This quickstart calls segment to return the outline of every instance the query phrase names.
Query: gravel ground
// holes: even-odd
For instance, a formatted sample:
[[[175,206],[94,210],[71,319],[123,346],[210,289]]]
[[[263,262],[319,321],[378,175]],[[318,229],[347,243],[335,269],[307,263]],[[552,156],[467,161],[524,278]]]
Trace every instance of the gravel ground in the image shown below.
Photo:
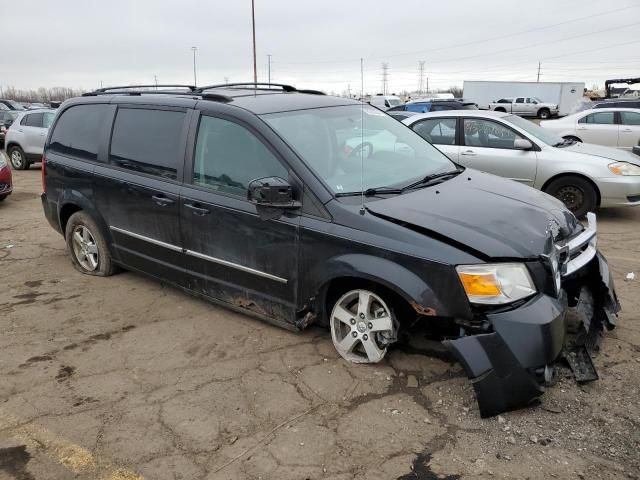
[[[314,328],[297,335],[198,300],[139,275],[124,273],[105,279],[81,275],[72,268],[62,239],[47,223],[41,212],[39,167],[24,172],[14,172],[15,193],[0,206],[0,376],[0,477],[25,480],[58,479],[353,479],[562,478],[637,478],[640,471],[640,334],[638,281],[624,281],[627,272],[640,270],[640,209],[609,210],[599,214],[600,246],[609,258],[623,307],[618,329],[607,336],[602,354],[595,361],[601,380],[581,387],[564,377],[544,395],[539,406],[483,420],[479,416],[472,389],[457,364],[396,349],[380,365],[349,365],[336,355],[327,332]]]

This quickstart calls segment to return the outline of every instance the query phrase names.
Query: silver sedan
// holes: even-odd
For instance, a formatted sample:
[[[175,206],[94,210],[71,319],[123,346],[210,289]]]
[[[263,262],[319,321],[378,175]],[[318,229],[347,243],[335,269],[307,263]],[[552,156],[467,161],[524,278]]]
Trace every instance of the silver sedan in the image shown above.
[[[439,149],[453,161],[465,166],[511,179],[539,189],[560,199],[579,217],[598,208],[640,205],[640,157],[629,152],[612,148],[576,142],[570,139],[565,139],[521,117],[499,111],[455,111],[431,112],[412,116],[402,121],[408,126]]]

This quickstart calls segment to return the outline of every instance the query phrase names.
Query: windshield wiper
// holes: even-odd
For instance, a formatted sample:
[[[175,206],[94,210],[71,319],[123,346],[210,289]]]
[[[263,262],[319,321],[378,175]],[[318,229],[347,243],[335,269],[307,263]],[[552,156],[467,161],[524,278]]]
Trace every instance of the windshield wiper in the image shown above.
[[[369,188],[364,191],[364,193],[360,191],[346,192],[340,192],[335,194],[336,197],[343,197],[364,195],[365,196],[371,196],[389,194],[400,194],[404,192],[404,189],[383,187],[376,188]]]
[[[418,181],[413,183],[406,186],[401,189],[403,192],[412,189],[422,186],[429,186],[434,180],[443,179],[447,177],[452,177],[457,175],[461,173],[464,169],[457,169],[453,171],[443,172],[432,174],[427,175]]]

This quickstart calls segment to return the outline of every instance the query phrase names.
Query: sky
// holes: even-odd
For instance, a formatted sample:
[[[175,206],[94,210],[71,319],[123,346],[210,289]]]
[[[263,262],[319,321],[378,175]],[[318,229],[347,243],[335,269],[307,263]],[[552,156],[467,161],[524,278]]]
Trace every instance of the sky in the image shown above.
[[[432,90],[462,85],[464,80],[536,81],[540,61],[540,81],[586,82],[587,87],[603,84],[605,79],[640,76],[640,0],[599,1],[595,0],[437,0],[367,0],[255,0],[258,81],[268,80],[268,55],[271,55],[271,81],[327,91],[360,93],[362,57],[365,94],[382,92],[382,63],[388,64],[387,93],[416,90],[420,85],[419,62],[424,61],[424,80]],[[196,47],[196,72],[198,85],[253,81],[251,0],[108,0],[21,0],[3,2],[2,9],[4,47],[0,56],[0,85],[25,89],[60,86],[87,89],[118,85],[167,83],[194,83],[192,46]]]

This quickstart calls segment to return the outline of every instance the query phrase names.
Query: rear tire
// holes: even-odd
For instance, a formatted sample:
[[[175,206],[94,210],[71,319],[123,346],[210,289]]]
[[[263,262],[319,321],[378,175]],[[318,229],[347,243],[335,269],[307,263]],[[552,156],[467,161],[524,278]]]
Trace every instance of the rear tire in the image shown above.
[[[501,107],[497,107],[499,108],[495,108],[494,111],[499,112],[501,112],[506,113],[506,109]]]
[[[18,146],[13,145],[9,148],[7,152],[13,169],[18,170],[25,170],[29,168],[29,163],[27,160],[23,150]]]
[[[586,179],[576,176],[565,176],[552,181],[545,190],[545,192],[561,200],[578,218],[582,218],[589,212],[594,212],[597,207],[597,192],[593,185]]]
[[[546,119],[550,118],[551,114],[549,109],[545,108],[543,108],[539,110],[537,116],[541,119]]]
[[[65,231],[65,237],[68,250],[74,266],[79,272],[90,275],[101,276],[109,276],[116,272],[116,267],[112,260],[112,257],[106,240],[99,227],[89,215],[82,211],[78,211],[71,216],[67,223]]]

